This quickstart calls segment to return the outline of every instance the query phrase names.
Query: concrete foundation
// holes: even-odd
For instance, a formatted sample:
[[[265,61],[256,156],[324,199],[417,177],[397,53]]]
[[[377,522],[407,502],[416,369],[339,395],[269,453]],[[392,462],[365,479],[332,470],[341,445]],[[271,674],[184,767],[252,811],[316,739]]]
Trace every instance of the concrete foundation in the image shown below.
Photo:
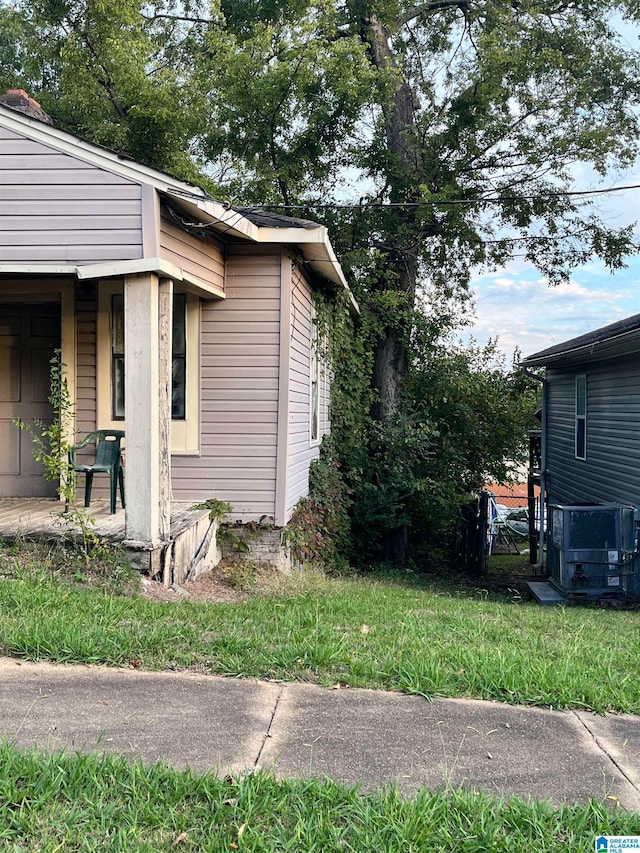
[[[164,585],[169,588],[172,584],[182,584],[187,581],[193,581],[201,574],[214,568],[223,556],[218,543],[218,520],[211,520],[206,510],[190,510],[184,514],[180,524],[172,525],[171,540],[156,547],[149,547],[141,543],[125,541],[124,545],[132,565],[143,573],[152,578],[161,578]]]
[[[281,528],[275,527],[247,524],[243,525],[223,525],[219,538],[223,556],[230,559],[242,556],[258,563],[270,565],[278,571],[289,574],[292,568],[291,554],[283,540],[283,532]]]

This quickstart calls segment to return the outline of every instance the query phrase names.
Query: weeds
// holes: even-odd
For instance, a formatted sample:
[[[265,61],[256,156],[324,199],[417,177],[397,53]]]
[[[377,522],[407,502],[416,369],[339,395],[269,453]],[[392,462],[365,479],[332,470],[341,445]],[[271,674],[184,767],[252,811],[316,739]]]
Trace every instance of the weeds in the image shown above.
[[[154,602],[137,597],[118,596],[131,577],[120,565],[66,561],[68,551],[52,549],[36,563],[20,556],[17,571],[15,551],[0,551],[0,573],[11,580],[0,582],[0,649],[9,654],[30,659],[47,658],[54,661],[96,662],[125,667],[138,660],[144,669],[197,668],[214,673],[399,690],[424,696],[469,697],[558,708],[572,707],[640,713],[640,676],[636,664],[640,651],[640,613],[578,608],[547,608],[511,601],[487,591],[442,584],[413,575],[385,575],[331,579],[319,572],[247,577],[237,576],[234,582],[260,588],[239,603]],[[74,582],[75,571],[87,579]]]
[[[35,419],[30,423],[17,418],[13,422],[31,438],[34,459],[43,466],[45,479],[56,484],[58,495],[65,504],[65,513],[58,517],[64,533],[79,532],[81,545],[86,559],[93,558],[95,550],[100,548],[102,544],[93,529],[95,521],[77,501],[76,496],[77,477],[74,469],[69,462],[69,453],[72,448],[70,438],[73,434],[75,407],[68,387],[67,366],[62,360],[62,350],[56,349],[50,361],[50,384],[48,398],[54,418],[50,421]]]
[[[10,850],[85,851],[214,851],[239,849],[252,853],[323,851],[438,851],[444,853],[485,850],[524,853],[531,851],[586,853],[594,848],[594,839],[601,834],[633,835],[637,830],[637,816],[610,810],[597,802],[556,808],[545,802],[525,802],[516,798],[505,800],[459,790],[432,793],[424,790],[411,799],[404,799],[392,788],[370,796],[327,780],[277,781],[270,774],[258,773],[235,779],[177,771],[160,764],[147,768],[114,756],[22,753],[5,743],[0,745],[0,843]]]
[[[46,543],[18,539],[14,543],[0,543],[0,578],[17,580],[27,584],[36,583],[43,575],[54,581],[108,592],[118,595],[131,594],[137,589],[139,578],[130,565],[124,552],[120,548],[98,541],[88,557],[84,549],[79,549],[74,543],[59,539]]]

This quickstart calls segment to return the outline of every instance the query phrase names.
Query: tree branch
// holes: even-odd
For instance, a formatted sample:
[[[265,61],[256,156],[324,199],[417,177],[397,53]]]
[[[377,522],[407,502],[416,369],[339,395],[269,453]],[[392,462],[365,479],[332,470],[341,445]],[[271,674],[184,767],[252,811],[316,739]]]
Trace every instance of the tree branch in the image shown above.
[[[110,75],[107,68],[101,60],[98,51],[92,42],[87,31],[80,26],[78,22],[72,19],[68,19],[70,29],[83,40],[97,67],[96,72],[100,69],[103,74],[95,73],[96,82],[102,87],[112,104],[120,119],[126,119],[128,114],[126,109],[120,102]]]
[[[418,17],[424,14],[450,8],[456,8],[465,13],[470,10],[470,0],[434,0],[434,2],[413,6],[396,19],[396,25],[401,26]]]
[[[141,12],[141,17],[145,20],[152,22],[157,20],[164,19],[174,21],[179,21],[191,23],[208,24],[214,23],[216,19],[210,18],[195,17],[161,13],[156,13],[152,15],[146,15]]]

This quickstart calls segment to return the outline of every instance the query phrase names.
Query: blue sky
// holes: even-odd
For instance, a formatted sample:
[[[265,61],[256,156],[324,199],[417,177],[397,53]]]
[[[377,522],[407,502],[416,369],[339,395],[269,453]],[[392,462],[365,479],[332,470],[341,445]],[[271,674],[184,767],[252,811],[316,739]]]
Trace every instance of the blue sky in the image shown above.
[[[471,335],[480,343],[498,337],[498,345],[510,361],[516,346],[526,355],[636,313],[640,313],[640,255],[628,259],[628,268],[611,274],[602,263],[596,260],[575,271],[569,284],[551,287],[536,269],[516,260],[500,271],[474,277],[472,287],[475,299],[475,317],[473,325],[462,336],[467,341]],[[607,222],[617,227],[640,220],[640,189],[602,197],[600,211]],[[602,182],[604,186],[640,184],[640,169],[636,173]],[[594,183],[576,179],[576,189],[592,188]],[[640,243],[640,225],[635,225],[636,239]]]
[[[628,268],[612,274],[596,260],[575,271],[570,284],[551,288],[537,270],[518,261],[493,274],[475,276],[472,287],[476,304],[474,325],[463,335],[465,340],[472,334],[480,344],[497,337],[499,347],[510,361],[516,346],[526,355],[636,313],[640,313],[640,255],[628,258]],[[616,228],[635,223],[635,242],[640,244],[640,189],[598,196],[596,208],[606,222]],[[575,163],[573,169],[574,189],[579,190],[640,184],[640,161],[634,169],[602,178],[587,163]],[[612,15],[612,21],[629,48],[638,49],[638,26],[624,22],[618,15]]]

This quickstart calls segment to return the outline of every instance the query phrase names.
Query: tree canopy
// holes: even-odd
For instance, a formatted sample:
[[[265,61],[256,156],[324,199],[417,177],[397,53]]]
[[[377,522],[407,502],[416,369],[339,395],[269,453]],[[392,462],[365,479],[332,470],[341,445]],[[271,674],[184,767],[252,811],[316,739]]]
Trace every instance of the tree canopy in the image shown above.
[[[591,196],[572,194],[572,171],[578,162],[590,164],[601,176],[631,166],[637,158],[639,141],[640,58],[621,32],[639,32],[640,10],[636,0],[232,0],[174,2],[170,0],[19,0],[0,7],[0,86],[29,88],[60,126],[190,180],[197,180],[217,195],[247,205],[269,205],[327,223],[363,310],[370,362],[371,414],[364,441],[391,464],[398,445],[397,426],[403,422],[413,439],[435,428],[439,416],[420,403],[435,390],[425,377],[423,336],[415,333],[423,316],[446,328],[463,314],[472,269],[499,266],[517,254],[536,266],[553,283],[569,277],[572,268],[596,255],[615,270],[634,249],[631,228],[609,228]],[[389,527],[387,555],[403,559],[410,502],[398,496],[396,528]],[[408,439],[404,463],[411,468],[417,457]]]

